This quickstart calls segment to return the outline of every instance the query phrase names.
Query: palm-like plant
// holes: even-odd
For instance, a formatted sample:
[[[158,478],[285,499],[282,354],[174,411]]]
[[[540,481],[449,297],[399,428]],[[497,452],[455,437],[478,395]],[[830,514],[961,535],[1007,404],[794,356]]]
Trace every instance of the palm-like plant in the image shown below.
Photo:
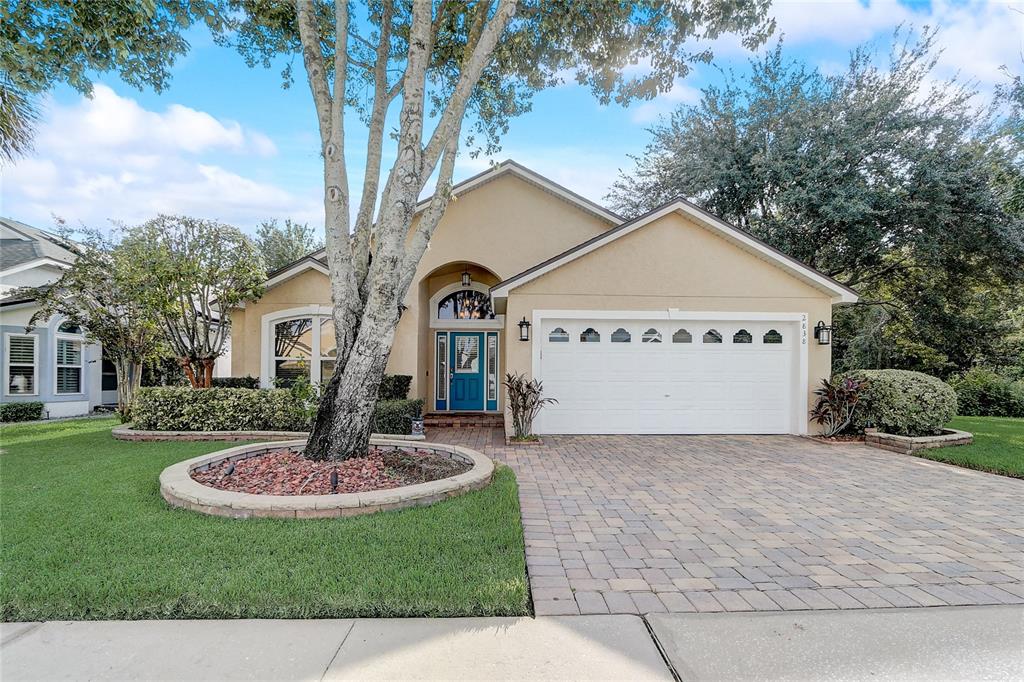
[[[811,420],[823,426],[823,436],[831,437],[841,433],[850,426],[856,408],[867,382],[847,377],[845,378],[823,379],[819,388],[815,390],[814,395],[818,397],[810,414]]]
[[[528,380],[524,374],[507,373],[503,383],[507,390],[508,401],[512,416],[515,440],[524,440],[532,437],[532,423],[544,405],[559,402],[555,399],[542,397],[543,389],[542,382],[535,379]]]

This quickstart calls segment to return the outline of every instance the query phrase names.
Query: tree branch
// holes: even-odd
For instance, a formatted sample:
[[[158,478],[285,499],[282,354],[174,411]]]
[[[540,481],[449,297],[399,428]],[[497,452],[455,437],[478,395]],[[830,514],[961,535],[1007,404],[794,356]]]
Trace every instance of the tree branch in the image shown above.
[[[327,144],[330,137],[332,125],[332,101],[321,46],[321,39],[317,25],[312,0],[296,0],[297,20],[302,48],[304,63],[318,119],[322,143]],[[347,7],[343,0],[338,6]]]

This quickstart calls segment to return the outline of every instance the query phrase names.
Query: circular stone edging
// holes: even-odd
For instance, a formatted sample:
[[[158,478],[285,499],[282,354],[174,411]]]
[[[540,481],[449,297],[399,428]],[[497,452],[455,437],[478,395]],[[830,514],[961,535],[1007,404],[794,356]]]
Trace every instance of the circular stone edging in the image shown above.
[[[199,431],[166,431],[137,429],[130,423],[113,428],[112,434],[115,439],[129,441],[231,441],[260,439],[272,441],[288,441],[308,438],[309,432],[303,431],[265,431],[253,430]],[[382,438],[391,440],[418,441],[426,440],[424,435],[372,434],[370,438]]]
[[[228,460],[237,461],[284,448],[300,450],[306,445],[305,439],[252,444],[209,453],[174,464],[163,470],[159,478],[161,495],[171,505],[210,515],[238,518],[333,518],[366,514],[429,504],[485,487],[490,483],[495,466],[489,458],[472,449],[447,444],[429,443],[429,450],[449,453],[472,464],[470,471],[450,477],[402,487],[365,492],[324,495],[262,495],[223,490],[203,485],[191,478],[192,471]],[[409,447],[409,441],[384,438],[372,438],[370,444],[379,448],[401,449]]]

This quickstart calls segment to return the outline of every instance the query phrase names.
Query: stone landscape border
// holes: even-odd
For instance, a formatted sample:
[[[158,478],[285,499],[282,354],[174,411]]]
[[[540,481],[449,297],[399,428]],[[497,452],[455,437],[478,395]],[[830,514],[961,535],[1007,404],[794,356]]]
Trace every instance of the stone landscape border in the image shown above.
[[[279,441],[304,440],[308,438],[309,432],[297,431],[176,431],[143,430],[135,429],[132,424],[126,424],[112,429],[113,438],[128,441],[235,441],[246,440]],[[425,435],[377,434],[372,434],[373,438],[408,441],[425,441]]]
[[[912,454],[917,451],[925,449],[973,444],[973,435],[969,432],[952,429],[944,429],[942,434],[933,436],[911,437],[885,433],[870,429],[865,429],[865,444],[878,448],[902,454]]]
[[[335,518],[426,505],[488,486],[494,471],[494,464],[489,458],[472,449],[447,444],[431,443],[425,446],[416,445],[417,449],[428,449],[473,464],[468,472],[439,480],[390,489],[358,493],[290,496],[249,494],[218,489],[203,485],[191,477],[191,471],[212,466],[227,460],[237,461],[282,448],[300,450],[306,445],[306,439],[244,445],[206,454],[177,463],[164,469],[159,478],[161,494],[170,505],[210,515],[238,518]],[[371,445],[380,448],[404,449],[410,447],[409,441],[387,438],[371,438]]]

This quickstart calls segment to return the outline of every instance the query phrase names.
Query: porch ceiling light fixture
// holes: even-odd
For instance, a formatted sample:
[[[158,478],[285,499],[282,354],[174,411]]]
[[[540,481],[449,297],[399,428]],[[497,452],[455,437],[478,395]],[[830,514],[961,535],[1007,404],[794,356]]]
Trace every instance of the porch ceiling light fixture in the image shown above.
[[[519,341],[530,341],[530,331],[531,323],[524,318],[518,323],[519,333]]]
[[[819,321],[815,327],[814,326],[813,334],[819,345],[829,345],[831,341],[832,327],[825,324],[823,321]]]
[[[466,268],[461,275],[461,285],[466,288],[471,287],[472,283],[472,278],[470,272]]]

